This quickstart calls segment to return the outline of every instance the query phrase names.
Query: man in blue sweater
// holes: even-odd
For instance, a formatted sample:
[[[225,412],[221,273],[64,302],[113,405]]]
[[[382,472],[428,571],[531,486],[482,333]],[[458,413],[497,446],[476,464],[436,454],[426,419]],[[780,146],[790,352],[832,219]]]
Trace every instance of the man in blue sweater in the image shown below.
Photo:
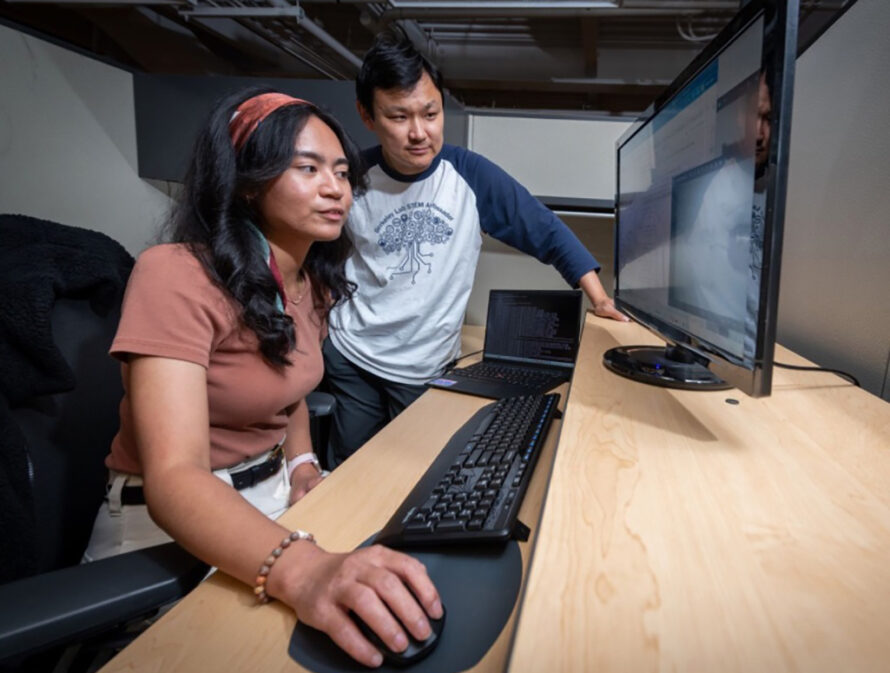
[[[338,401],[332,425],[329,456],[338,465],[423,392],[425,383],[438,376],[459,353],[461,328],[481,248],[483,232],[555,267],[570,286],[583,288],[598,315],[624,321],[598,279],[599,265],[563,222],[499,167],[476,153],[443,143],[444,114],[441,75],[403,36],[383,32],[366,55],[357,82],[357,108],[365,124],[381,143],[364,154],[370,168],[368,193],[356,199],[346,227],[356,249],[346,268],[347,277],[358,287],[353,299],[336,307],[330,317],[330,334],[324,346],[326,380]]]

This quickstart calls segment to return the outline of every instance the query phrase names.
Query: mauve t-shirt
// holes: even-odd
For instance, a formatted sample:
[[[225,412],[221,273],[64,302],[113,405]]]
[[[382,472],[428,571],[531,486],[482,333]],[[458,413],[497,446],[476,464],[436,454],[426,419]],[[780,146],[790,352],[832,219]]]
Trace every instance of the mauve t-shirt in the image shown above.
[[[118,471],[137,474],[142,472],[136,447],[127,386],[127,359],[130,354],[159,356],[192,362],[206,368],[209,412],[210,457],[212,470],[231,466],[268,450],[281,440],[286,430],[289,409],[317,386],[323,374],[321,342],[327,332],[324,320],[314,307],[310,288],[296,301],[287,302],[286,313],[294,319],[297,347],[288,355],[293,365],[280,368],[271,367],[261,356],[255,334],[240,324],[239,310],[234,301],[212,282],[197,259],[183,244],[165,244],[149,248],[140,255],[130,277],[123,302],[121,320],[109,354],[121,360],[125,393],[120,408],[120,429],[113,441],[106,465]]]

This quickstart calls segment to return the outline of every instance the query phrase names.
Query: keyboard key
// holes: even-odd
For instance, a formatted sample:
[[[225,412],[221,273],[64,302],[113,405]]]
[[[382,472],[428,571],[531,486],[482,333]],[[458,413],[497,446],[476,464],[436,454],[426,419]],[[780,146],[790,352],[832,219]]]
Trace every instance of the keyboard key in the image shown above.
[[[455,532],[464,530],[465,525],[463,521],[457,520],[446,521],[444,520],[436,526],[435,531],[437,533],[442,533]]]

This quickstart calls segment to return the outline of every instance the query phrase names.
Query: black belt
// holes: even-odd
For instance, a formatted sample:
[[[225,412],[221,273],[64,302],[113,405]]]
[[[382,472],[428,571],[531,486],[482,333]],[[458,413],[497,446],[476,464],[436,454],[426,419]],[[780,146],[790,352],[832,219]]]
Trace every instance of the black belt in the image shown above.
[[[240,491],[251,487],[273,476],[279,471],[284,455],[283,445],[279,445],[270,454],[268,459],[258,464],[230,474],[235,489]],[[145,505],[146,503],[142,485],[125,486],[121,490],[121,505]]]

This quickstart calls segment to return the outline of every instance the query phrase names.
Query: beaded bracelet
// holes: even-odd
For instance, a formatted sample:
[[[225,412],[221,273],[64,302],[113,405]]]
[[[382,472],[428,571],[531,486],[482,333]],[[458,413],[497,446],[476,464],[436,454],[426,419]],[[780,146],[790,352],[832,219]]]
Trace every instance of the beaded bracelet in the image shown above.
[[[296,530],[283,539],[279,546],[275,548],[265,560],[259,570],[256,580],[254,591],[258,603],[263,604],[268,603],[271,599],[268,595],[265,588],[267,579],[272,567],[284,551],[294,542],[300,540],[306,540],[314,543],[315,539],[312,534],[301,530]]]

